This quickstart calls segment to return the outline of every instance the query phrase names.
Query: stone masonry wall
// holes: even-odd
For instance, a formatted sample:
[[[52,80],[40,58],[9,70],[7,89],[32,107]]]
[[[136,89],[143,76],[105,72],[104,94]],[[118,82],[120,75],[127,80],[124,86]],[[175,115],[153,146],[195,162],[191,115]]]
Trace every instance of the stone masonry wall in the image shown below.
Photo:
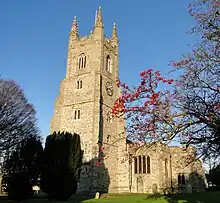
[[[166,145],[158,143],[152,145],[148,145],[140,147],[129,144],[129,153],[132,153],[133,157],[137,157],[150,156],[150,173],[135,173],[134,170],[135,165],[134,158],[132,160],[132,187],[131,191],[135,193],[152,193],[156,185],[157,192],[164,193],[171,192],[172,187],[176,193],[180,191],[180,186],[178,183],[178,175],[184,175],[185,179],[185,184],[181,186],[183,186],[182,190],[185,191],[189,183],[192,187],[193,191],[201,191],[205,189],[206,185],[205,173],[202,166],[202,162],[191,155],[195,154],[195,150],[191,148],[192,149],[185,150],[181,147],[170,147]]]
[[[81,176],[78,187],[78,193],[102,191],[117,192],[124,191],[128,192],[128,165],[120,159],[125,155],[126,145],[125,132],[123,138],[119,138],[118,133],[124,131],[124,124],[111,116],[111,108],[115,101],[119,96],[120,90],[116,85],[116,79],[118,76],[118,48],[117,39],[112,41],[105,38],[102,23],[99,16],[99,23],[97,20],[93,32],[87,37],[78,38],[76,21],[75,20],[70,34],[68,51],[66,76],[60,85],[60,92],[55,104],[54,114],[51,120],[50,132],[59,131],[63,131],[74,132],[80,134],[81,140],[81,145],[84,152],[84,164],[82,168]],[[103,161],[100,167],[96,167],[97,159],[99,151],[98,148],[98,139],[101,136],[105,148],[104,152],[105,156]],[[85,68],[79,69],[79,58],[82,53],[86,56],[86,64]],[[107,95],[106,86],[107,81],[111,83],[114,91],[112,96]],[[110,71],[106,71],[106,59],[109,55],[111,62]],[[74,119],[75,110],[80,110],[80,119]],[[77,89],[77,81],[82,81],[82,88]]]

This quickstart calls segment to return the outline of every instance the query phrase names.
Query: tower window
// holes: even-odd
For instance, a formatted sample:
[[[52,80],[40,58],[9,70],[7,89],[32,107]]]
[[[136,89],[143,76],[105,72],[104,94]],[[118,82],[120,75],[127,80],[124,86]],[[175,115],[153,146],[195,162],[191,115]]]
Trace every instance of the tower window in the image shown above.
[[[78,68],[81,69],[85,68],[86,66],[86,58],[85,54],[81,54],[78,59]]]
[[[80,119],[80,110],[75,110],[74,113],[74,119],[77,120],[75,119]]]
[[[78,119],[80,119],[80,110],[78,110]]]
[[[74,119],[77,119],[77,110],[75,110],[74,115]]]
[[[82,89],[82,80],[78,80],[77,83],[77,89]]]
[[[106,71],[111,72],[111,62],[109,54],[106,58]]]

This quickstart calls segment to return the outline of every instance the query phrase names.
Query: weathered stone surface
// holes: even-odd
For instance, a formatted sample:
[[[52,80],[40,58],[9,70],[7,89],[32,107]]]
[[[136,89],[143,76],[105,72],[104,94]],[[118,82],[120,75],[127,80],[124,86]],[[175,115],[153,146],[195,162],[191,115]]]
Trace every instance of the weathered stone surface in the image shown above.
[[[194,149],[190,148],[184,150],[182,147],[170,146],[158,143],[156,143],[151,145],[139,147],[131,144],[129,144],[128,150],[131,155],[132,153],[132,163],[131,161],[132,169],[131,171],[132,175],[132,180],[131,192],[138,192],[140,187],[140,179],[142,179],[144,184],[143,188],[144,192],[149,193],[154,192],[157,185],[157,191],[161,193],[167,193],[173,190],[181,192],[187,192],[187,185],[192,185],[192,191],[204,190],[207,185],[204,171],[202,165],[201,161],[196,158]],[[143,156],[147,157],[148,155],[150,158],[150,173],[135,173],[135,158],[136,156],[139,160],[139,156],[143,160]],[[178,184],[178,176],[184,176],[184,180],[183,184]],[[139,168],[139,161],[138,163],[138,170]],[[143,168],[143,162],[141,167]],[[147,168],[147,162],[146,165]]]
[[[54,115],[51,121],[51,133],[55,131],[65,131],[78,133],[81,137],[81,144],[84,151],[84,159],[85,164],[82,168],[81,177],[78,187],[78,193],[108,191],[116,192],[123,191],[128,192],[128,169],[125,163],[120,163],[121,153],[125,152],[126,143],[125,134],[120,141],[117,140],[118,134],[124,131],[124,123],[120,123],[118,119],[111,117],[111,108],[120,94],[120,88],[117,87],[116,82],[118,75],[118,41],[106,39],[104,35],[104,28],[101,26],[95,26],[93,31],[89,36],[78,39],[72,34],[70,34],[69,43],[67,63],[67,70],[66,75],[60,86],[60,92],[55,105]],[[99,150],[98,147],[98,142],[100,139],[104,143],[105,149],[105,155],[104,162],[101,167],[96,167],[96,164]],[[86,56],[86,64],[85,68],[79,69],[79,58],[82,53]],[[107,94],[106,85],[107,82],[111,82],[113,89],[113,96]],[[108,55],[110,58],[110,71],[106,71],[106,61]],[[75,110],[80,110],[80,119],[74,119],[74,114]],[[78,89],[76,84],[80,79],[82,82],[82,88]]]
[[[115,24],[114,27],[114,35],[110,40],[105,38],[104,33],[104,28],[100,23],[95,25],[93,32],[87,37],[78,38],[77,30],[73,28],[70,34],[68,51],[66,76],[61,83],[59,95],[55,103],[54,114],[51,120],[50,132],[61,131],[74,132],[80,134],[81,138],[81,144],[84,154],[82,170],[77,192],[82,193],[111,192],[137,192],[142,193],[163,192],[167,193],[173,187],[178,188],[178,175],[183,173],[186,179],[186,184],[191,183],[193,191],[204,186],[198,182],[205,179],[204,173],[201,162],[197,161],[184,168],[184,157],[188,157],[189,151],[185,152],[179,147],[170,147],[158,143],[151,146],[144,146],[136,150],[136,145],[126,144],[126,138],[124,129],[125,122],[111,116],[111,108],[116,100],[120,95],[120,89],[116,84],[116,78],[118,78],[118,42]],[[134,173],[134,157],[150,156],[150,173]],[[104,153],[105,157],[100,166],[96,166],[99,150],[98,141],[103,142],[105,148]],[[85,67],[79,69],[80,57],[83,53],[86,58]],[[109,96],[106,87],[106,82],[111,82],[113,89],[113,95]],[[107,61],[107,57],[110,57],[110,71],[106,71]],[[80,118],[75,120],[75,111],[80,109]],[[82,81],[82,88],[78,88],[78,81]],[[77,25],[75,20],[74,25],[76,29]]]

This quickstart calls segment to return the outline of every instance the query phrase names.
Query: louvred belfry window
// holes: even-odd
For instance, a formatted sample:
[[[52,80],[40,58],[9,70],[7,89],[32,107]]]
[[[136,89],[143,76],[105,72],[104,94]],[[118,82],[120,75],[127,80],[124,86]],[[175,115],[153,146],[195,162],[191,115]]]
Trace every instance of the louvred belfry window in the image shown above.
[[[84,69],[86,66],[86,58],[85,54],[81,54],[78,59],[78,69]]]

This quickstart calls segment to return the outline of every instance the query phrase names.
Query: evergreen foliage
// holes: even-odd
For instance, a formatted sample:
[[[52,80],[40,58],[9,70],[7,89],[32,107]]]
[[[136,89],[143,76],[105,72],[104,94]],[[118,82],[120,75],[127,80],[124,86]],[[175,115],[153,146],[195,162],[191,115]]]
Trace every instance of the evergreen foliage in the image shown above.
[[[41,167],[41,158],[43,149],[40,138],[36,136],[30,136],[17,145],[13,152],[12,150],[4,162],[3,174],[3,178],[2,182],[7,185],[9,199],[16,200],[20,201],[28,198],[32,193],[32,187],[38,184],[38,180],[40,175]]]
[[[66,132],[54,132],[53,134],[48,136],[46,140],[45,147],[43,155],[43,162],[41,182],[41,187],[42,191],[48,194],[48,198],[51,199],[64,200],[68,200],[72,194],[76,192],[82,160],[83,152],[80,145],[80,139],[79,135]]]

